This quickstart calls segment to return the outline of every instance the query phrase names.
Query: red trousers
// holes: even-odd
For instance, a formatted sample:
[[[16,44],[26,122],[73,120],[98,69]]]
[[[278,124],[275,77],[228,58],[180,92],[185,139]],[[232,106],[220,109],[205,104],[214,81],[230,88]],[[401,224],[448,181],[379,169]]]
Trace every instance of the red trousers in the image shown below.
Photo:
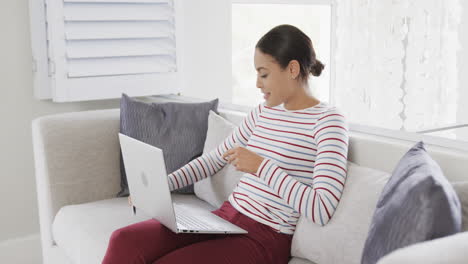
[[[239,212],[226,200],[223,205],[213,213],[248,231],[248,234],[203,234],[187,233],[176,234],[156,220],[152,219],[130,225],[116,230],[112,234],[102,264],[144,264],[149,263],[158,264],[199,263],[208,264],[213,263],[220,264],[225,263],[238,264],[287,264],[290,257],[292,235],[278,233],[268,226],[260,223]]]

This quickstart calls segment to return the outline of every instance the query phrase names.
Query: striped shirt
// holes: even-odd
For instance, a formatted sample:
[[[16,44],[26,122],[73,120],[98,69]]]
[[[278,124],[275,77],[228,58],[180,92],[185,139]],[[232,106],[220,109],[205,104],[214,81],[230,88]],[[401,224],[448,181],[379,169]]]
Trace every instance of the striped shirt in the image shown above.
[[[177,189],[213,175],[226,165],[227,161],[221,156],[228,150],[238,145],[256,153],[264,158],[256,173],[244,173],[228,200],[237,210],[249,217],[272,228],[279,233],[293,234],[300,215],[323,227],[332,217],[340,200],[347,174],[348,130],[346,119],[339,109],[324,102],[309,108],[293,111],[285,109],[283,105],[269,107],[263,102],[251,110],[241,123],[218,147],[190,162],[181,168],[168,175],[171,190]]]

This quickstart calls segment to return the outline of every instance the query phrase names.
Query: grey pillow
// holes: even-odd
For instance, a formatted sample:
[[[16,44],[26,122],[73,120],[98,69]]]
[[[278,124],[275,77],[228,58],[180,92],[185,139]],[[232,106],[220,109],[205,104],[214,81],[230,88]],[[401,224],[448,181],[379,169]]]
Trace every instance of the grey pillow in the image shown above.
[[[123,93],[120,103],[120,132],[126,135],[162,149],[163,150],[167,173],[170,174],[196,158],[202,155],[208,127],[208,116],[210,109],[217,113],[218,98],[208,102],[196,103],[183,103],[177,102],[155,103],[146,103],[129,97]],[[121,177],[121,189],[116,197],[124,197],[129,195],[128,185],[123,162],[122,155],[120,153]],[[173,191],[173,192],[192,194],[194,193],[193,184]]]
[[[456,193],[452,186],[445,177],[440,167],[427,153],[424,143],[420,141],[407,152],[400,160],[380,195],[365,244],[361,260],[361,264],[374,264],[383,256],[395,250],[409,245],[450,235],[459,232],[462,224],[461,205]]]
[[[467,231],[468,231],[468,181],[463,181],[459,182],[452,182],[452,185],[454,188],[460,201],[462,209],[462,232]]]

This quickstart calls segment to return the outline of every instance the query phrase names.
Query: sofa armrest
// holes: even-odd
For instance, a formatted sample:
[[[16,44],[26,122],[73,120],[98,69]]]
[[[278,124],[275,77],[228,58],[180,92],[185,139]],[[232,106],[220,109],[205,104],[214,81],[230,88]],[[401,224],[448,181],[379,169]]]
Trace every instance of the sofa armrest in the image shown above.
[[[466,252],[468,247],[468,231],[449,236],[424,242],[411,245],[394,251],[385,256],[378,261],[377,264],[411,264],[415,263],[434,264],[444,263],[459,264],[468,263],[468,256]]]
[[[65,113],[45,116],[37,118],[32,121],[32,130],[36,183],[41,233],[42,245],[54,245],[50,232],[53,219],[60,208],[66,205],[83,203],[115,197],[120,188],[120,146],[118,140],[120,113],[119,109],[110,109]]]

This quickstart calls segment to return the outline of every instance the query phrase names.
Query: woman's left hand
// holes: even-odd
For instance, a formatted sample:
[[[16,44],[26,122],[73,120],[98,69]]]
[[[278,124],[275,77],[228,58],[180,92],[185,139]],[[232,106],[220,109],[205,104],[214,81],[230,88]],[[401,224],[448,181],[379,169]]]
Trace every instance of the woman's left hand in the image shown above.
[[[245,172],[250,173],[256,173],[258,169],[264,158],[257,154],[243,147],[235,147],[225,152],[222,157],[227,160],[227,162],[233,165],[236,169],[236,170]]]

